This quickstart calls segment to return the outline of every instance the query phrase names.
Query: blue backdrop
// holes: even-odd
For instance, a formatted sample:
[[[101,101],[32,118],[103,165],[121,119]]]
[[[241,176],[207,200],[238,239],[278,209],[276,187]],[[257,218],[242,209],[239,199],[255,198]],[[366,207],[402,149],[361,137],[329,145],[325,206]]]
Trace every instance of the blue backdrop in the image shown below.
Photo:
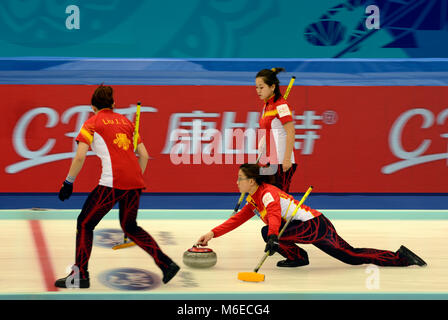
[[[1,0],[0,5],[0,56],[13,56],[115,57],[186,58],[370,58],[448,57],[448,0],[330,0],[308,1],[286,0],[191,0],[187,1],[103,0],[35,0],[31,1]],[[377,11],[371,9],[370,5],[376,6]]]

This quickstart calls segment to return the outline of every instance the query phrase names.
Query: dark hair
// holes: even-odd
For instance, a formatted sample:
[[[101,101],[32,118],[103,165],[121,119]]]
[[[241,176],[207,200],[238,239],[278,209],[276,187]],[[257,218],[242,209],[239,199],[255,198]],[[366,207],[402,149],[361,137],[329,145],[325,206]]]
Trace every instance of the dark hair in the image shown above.
[[[276,85],[274,92],[275,98],[274,96],[274,101],[277,101],[282,95],[280,91],[280,82],[278,78],[277,79],[277,74],[286,70],[283,68],[274,68],[270,69],[264,69],[258,72],[256,76],[256,78],[263,78],[264,82],[269,86]]]
[[[262,167],[261,167],[257,164],[250,164],[247,163],[240,165],[240,170],[242,170],[246,177],[250,179],[254,179],[257,184],[259,185],[263,183],[266,183],[273,184],[275,180],[275,176],[271,175],[262,174]]]
[[[114,101],[113,96],[113,91],[112,87],[108,86],[105,86],[101,84],[95,91],[91,99],[91,104],[100,110],[106,108],[112,108],[113,106]]]

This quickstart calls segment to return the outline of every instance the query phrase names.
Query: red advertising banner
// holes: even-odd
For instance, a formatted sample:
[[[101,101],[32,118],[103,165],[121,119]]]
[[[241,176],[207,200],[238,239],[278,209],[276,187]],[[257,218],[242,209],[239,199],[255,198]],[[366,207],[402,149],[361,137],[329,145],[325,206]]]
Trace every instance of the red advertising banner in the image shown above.
[[[438,193],[448,192],[448,87],[348,87],[326,86],[307,87],[295,86],[287,99],[294,112],[296,133],[295,150],[298,167],[291,186],[291,192],[303,192],[312,184],[315,192],[346,192],[355,193],[376,192],[395,193],[399,192]],[[262,106],[252,86],[142,86],[114,85],[116,110],[134,121],[137,101],[142,101],[140,133],[151,157],[147,170],[144,175],[147,186],[146,192],[237,192],[236,181],[239,164],[256,159],[258,119]],[[74,139],[85,120],[93,114],[90,107],[90,98],[96,86],[78,85],[0,85],[2,121],[0,140],[2,155],[0,162],[0,192],[57,192],[66,176],[75,150]],[[99,181],[101,163],[93,153],[88,158],[75,183],[74,192],[90,192]]]

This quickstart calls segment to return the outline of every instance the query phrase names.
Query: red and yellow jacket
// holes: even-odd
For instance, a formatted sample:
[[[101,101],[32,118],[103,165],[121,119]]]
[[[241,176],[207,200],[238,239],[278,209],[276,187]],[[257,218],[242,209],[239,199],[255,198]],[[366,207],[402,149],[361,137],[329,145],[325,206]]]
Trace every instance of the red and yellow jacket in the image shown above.
[[[259,216],[265,224],[269,226],[268,235],[274,234],[278,235],[282,220],[286,222],[296,209],[297,211],[293,220],[307,221],[322,214],[322,213],[302,204],[298,210],[297,207],[300,202],[280,189],[272,185],[263,183],[258,188],[254,194],[247,196],[247,204],[236,214],[212,230],[215,238],[223,235],[231,231],[247,221],[255,215]]]
[[[259,123],[260,129],[260,137],[265,137],[265,155],[268,157],[271,164],[278,164],[283,162],[286,146],[286,132],[283,126],[289,122],[294,122],[291,110],[285,99],[281,97],[276,101],[274,103],[274,96],[273,96],[267,100],[264,106],[262,114]],[[295,163],[294,148],[290,157],[292,163]]]
[[[145,185],[140,165],[134,151],[133,144],[134,124],[124,116],[109,109],[101,109],[84,123],[76,139],[77,142],[83,142],[89,145],[91,148],[101,160],[102,170],[99,185],[125,190],[145,188]],[[142,142],[139,135],[138,143]]]

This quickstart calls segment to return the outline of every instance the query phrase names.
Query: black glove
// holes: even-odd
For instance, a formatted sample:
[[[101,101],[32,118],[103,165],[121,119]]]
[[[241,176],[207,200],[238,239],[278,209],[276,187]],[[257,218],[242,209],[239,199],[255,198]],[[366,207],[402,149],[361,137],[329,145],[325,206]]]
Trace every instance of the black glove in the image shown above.
[[[69,198],[71,195],[73,191],[73,183],[69,182],[70,181],[65,180],[59,192],[59,194],[58,196],[61,201],[63,201]]]
[[[274,234],[268,236],[267,243],[264,252],[268,252],[269,250],[269,255],[272,256],[278,249],[279,245],[278,240],[278,236]]]

